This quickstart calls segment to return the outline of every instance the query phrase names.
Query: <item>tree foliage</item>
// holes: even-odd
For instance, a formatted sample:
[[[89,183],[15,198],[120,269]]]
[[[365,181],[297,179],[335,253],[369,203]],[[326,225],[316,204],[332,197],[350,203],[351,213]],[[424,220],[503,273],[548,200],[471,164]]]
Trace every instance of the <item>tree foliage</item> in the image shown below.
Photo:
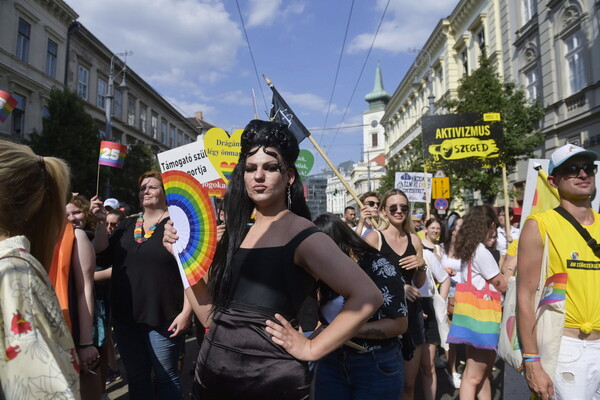
[[[456,98],[445,101],[442,105],[450,113],[480,113],[495,112],[500,113],[503,121],[504,144],[503,160],[509,174],[513,171],[519,159],[533,157],[533,152],[543,141],[542,131],[536,127],[545,113],[541,105],[529,101],[524,90],[513,82],[502,82],[495,66],[485,54],[479,59],[479,68],[460,80]],[[462,189],[480,190],[484,202],[492,203],[497,193],[501,192],[502,186],[502,175],[501,168],[484,168],[449,171],[445,171],[451,178],[453,194],[465,193]]]
[[[48,116],[43,119],[43,129],[41,133],[35,132],[31,134],[30,138],[26,143],[39,155],[57,157],[67,161],[71,169],[71,190],[89,196],[94,195],[96,188],[96,171],[99,152],[99,146],[98,127],[90,115],[86,113],[83,101],[78,95],[67,88],[63,89],[53,88],[50,92],[47,106]]]
[[[85,111],[84,102],[77,94],[67,89],[55,89],[50,90],[48,105],[48,116],[43,119],[43,129],[41,133],[34,132],[27,142],[37,154],[62,158],[69,163],[71,170],[71,190],[90,198],[97,193],[98,162],[100,143],[99,128],[90,115]],[[100,166],[100,176],[99,193],[101,198],[114,197],[136,209],[139,205],[137,185],[137,179],[143,172],[153,169],[158,170],[155,154],[157,150],[142,142],[129,145],[123,169]]]

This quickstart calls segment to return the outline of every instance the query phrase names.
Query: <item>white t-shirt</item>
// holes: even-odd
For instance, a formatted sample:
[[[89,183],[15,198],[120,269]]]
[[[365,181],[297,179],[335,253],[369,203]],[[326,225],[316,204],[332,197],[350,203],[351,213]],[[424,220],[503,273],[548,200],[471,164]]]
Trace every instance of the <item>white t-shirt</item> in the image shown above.
[[[497,227],[497,233],[496,248],[500,253],[502,255],[506,255],[507,249],[510,243],[508,243],[504,227]],[[512,240],[518,239],[520,234],[520,230],[512,226],[510,231]]]
[[[472,262],[472,284],[479,290],[484,289],[486,281],[494,277],[500,273],[499,268],[493,256],[485,247],[481,242],[477,247]],[[468,262],[462,262],[461,270],[460,274],[463,282],[467,282],[468,276]],[[496,290],[491,283],[490,285],[491,289]]]
[[[445,252],[443,252],[441,262],[442,267],[446,270],[450,270],[454,272],[454,274],[451,274],[451,279],[456,283],[463,283],[462,278],[460,273],[461,269],[461,260],[459,259],[449,257]]]
[[[435,286],[435,282],[440,283],[444,282],[449,276],[442,266],[440,262],[432,251],[424,249],[423,254],[424,259],[428,268],[426,275],[426,280],[423,286],[419,288],[420,293],[421,297],[432,297],[434,294]]]

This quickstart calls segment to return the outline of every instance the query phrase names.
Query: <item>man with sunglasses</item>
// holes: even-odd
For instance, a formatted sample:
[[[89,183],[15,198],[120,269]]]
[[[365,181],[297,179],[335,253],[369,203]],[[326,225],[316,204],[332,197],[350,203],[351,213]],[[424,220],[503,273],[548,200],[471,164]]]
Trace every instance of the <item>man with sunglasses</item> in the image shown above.
[[[528,217],[519,240],[517,266],[517,323],[521,345],[524,355],[525,375],[530,389],[543,399],[600,399],[600,289],[600,259],[573,225],[555,210],[548,210]],[[594,238],[600,241],[600,215],[591,208],[591,197],[595,194],[598,153],[570,144],[558,148],[552,155],[549,168],[548,183],[558,190],[561,206]],[[555,327],[555,340],[545,340],[538,344],[536,333],[536,311],[538,307],[549,315],[558,315],[557,322],[553,319],[551,325]],[[534,304],[547,239],[548,243],[546,283],[539,304]],[[551,329],[544,329],[544,335],[553,333]]]
[[[373,218],[377,224],[379,216],[379,210],[380,202],[377,193],[370,191],[361,195],[359,199],[363,204],[360,210],[359,222],[354,230],[358,234],[363,238],[375,229],[372,222]]]

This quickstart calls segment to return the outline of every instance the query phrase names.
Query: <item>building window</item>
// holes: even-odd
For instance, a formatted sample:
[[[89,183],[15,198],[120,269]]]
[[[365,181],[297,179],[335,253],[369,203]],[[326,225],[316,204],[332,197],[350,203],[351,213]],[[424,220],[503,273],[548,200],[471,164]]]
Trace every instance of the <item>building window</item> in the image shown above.
[[[371,136],[371,146],[374,147],[378,147],[378,134],[376,133],[372,133]]]
[[[537,88],[538,86],[538,82],[537,71],[534,69],[526,73],[525,72],[526,88],[526,92],[528,99],[533,102],[537,100],[538,96],[538,92]]]
[[[115,117],[122,118],[123,99],[123,95],[122,91],[118,90],[114,90],[114,99],[113,110],[113,114]]]
[[[46,71],[45,69],[46,74],[53,78],[56,78],[57,58],[58,48],[58,44],[52,40],[48,39],[47,47],[46,62]]]
[[[147,107],[143,105],[140,105],[140,112],[139,119],[140,129],[144,135],[147,131]]]
[[[179,146],[183,145],[183,132],[180,130],[178,130],[177,133],[177,146]]]
[[[576,33],[565,39],[565,45],[566,55],[565,53],[566,64],[569,86],[569,94],[574,94],[581,90],[585,84],[585,69],[583,55],[583,45],[581,32],[576,32]]]
[[[97,100],[97,106],[102,109],[105,109],[105,99],[107,95],[107,90],[108,86],[106,81],[100,78],[98,79]]]
[[[156,114],[152,113],[151,120],[151,135],[153,139],[157,139],[158,121],[158,117]]]
[[[89,73],[89,70],[81,65],[79,65],[78,76],[77,92],[79,96],[85,100],[88,100]]]
[[[477,41],[479,48],[482,53],[485,51],[486,41],[485,36],[485,32],[483,28],[479,31],[478,30],[476,37],[477,37]]]
[[[464,76],[468,75],[469,71],[468,66],[468,53],[466,49],[462,51],[461,50],[460,57],[462,68],[462,72]]]
[[[170,131],[170,133],[168,145],[170,148],[174,148],[175,146],[176,128],[173,126],[171,126]]]
[[[166,121],[162,119],[161,124],[161,141],[164,145],[165,144],[167,143],[168,133],[168,125]]]
[[[25,97],[15,93],[13,93],[13,96],[18,102],[12,112],[12,124],[11,131],[14,136],[20,138],[24,138],[24,126],[26,106],[26,99]]]
[[[133,96],[128,96],[127,111],[127,121],[128,125],[133,126],[135,126],[136,108],[136,100]]]
[[[523,9],[522,12],[523,20],[522,22],[524,26],[528,21],[530,21],[531,20],[534,14],[534,0],[522,0],[522,5]]]
[[[19,18],[18,27],[17,43],[16,56],[21,60],[28,63],[28,55],[30,38],[31,26],[30,24],[21,18]]]

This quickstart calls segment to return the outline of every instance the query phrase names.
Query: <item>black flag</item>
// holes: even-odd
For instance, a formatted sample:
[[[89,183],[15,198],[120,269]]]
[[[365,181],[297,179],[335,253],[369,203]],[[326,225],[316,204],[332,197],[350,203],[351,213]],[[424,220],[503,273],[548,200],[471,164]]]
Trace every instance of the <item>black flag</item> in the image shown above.
[[[299,143],[311,134],[290,108],[278,92],[274,86],[270,86],[273,92],[272,103],[270,114],[271,120],[287,125],[290,130],[295,136]]]

